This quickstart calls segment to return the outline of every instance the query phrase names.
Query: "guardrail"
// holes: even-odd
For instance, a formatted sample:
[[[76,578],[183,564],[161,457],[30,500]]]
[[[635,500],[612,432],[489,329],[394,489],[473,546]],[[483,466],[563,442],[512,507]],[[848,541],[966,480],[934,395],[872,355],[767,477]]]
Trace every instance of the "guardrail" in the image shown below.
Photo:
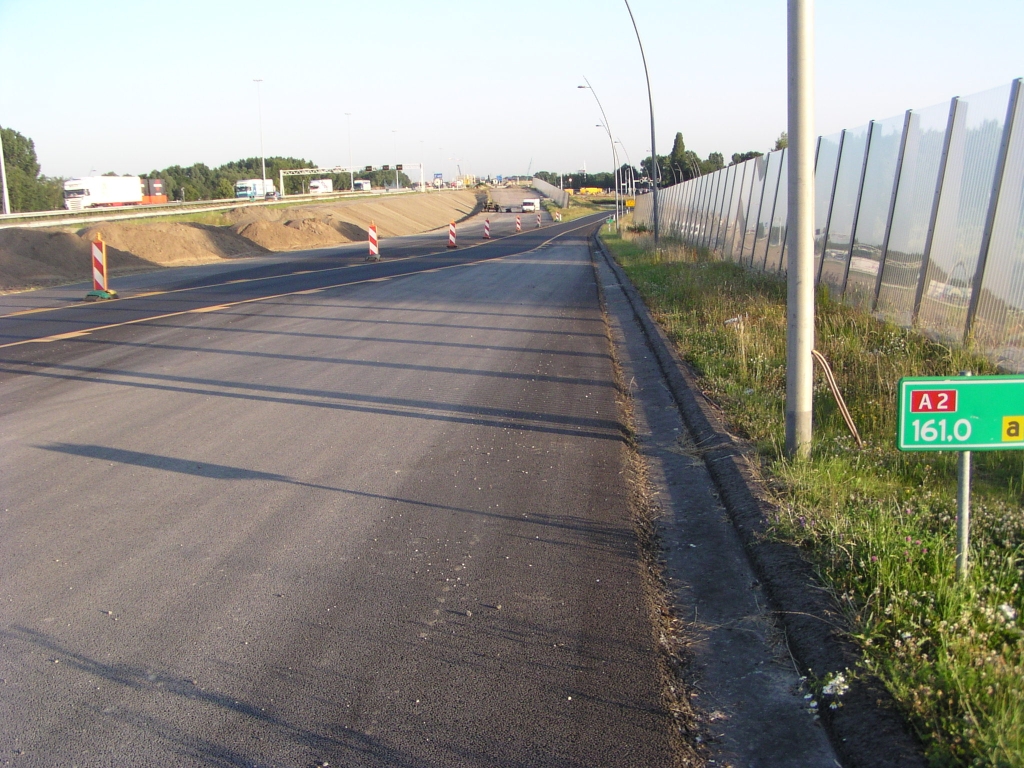
[[[245,198],[232,198],[210,201],[172,202],[140,206],[121,206],[114,208],[100,208],[70,213],[65,210],[19,213],[0,215],[0,229],[13,227],[28,228],[54,227],[101,221],[114,221],[141,218],[162,217],[256,206],[279,205],[284,201],[319,202],[351,198],[367,198],[410,193],[415,190],[348,192],[333,194],[319,194],[289,195],[279,200],[250,201]]]
[[[976,344],[1003,369],[1024,372],[1024,98],[1021,78],[1005,86],[818,138],[815,173],[815,281],[846,302],[946,343]],[[787,270],[788,178],[785,149],[658,191],[663,233],[754,269],[782,273]],[[642,195],[636,200],[635,221],[651,225],[651,195]]]

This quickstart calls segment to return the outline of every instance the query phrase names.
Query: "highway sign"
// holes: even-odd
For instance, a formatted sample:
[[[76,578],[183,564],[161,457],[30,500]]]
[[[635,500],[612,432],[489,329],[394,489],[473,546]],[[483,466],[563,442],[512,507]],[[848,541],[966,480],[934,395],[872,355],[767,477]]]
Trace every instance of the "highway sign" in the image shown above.
[[[903,377],[899,383],[899,405],[897,431],[897,448],[902,451],[972,451],[1024,449],[1024,376],[959,377]]]

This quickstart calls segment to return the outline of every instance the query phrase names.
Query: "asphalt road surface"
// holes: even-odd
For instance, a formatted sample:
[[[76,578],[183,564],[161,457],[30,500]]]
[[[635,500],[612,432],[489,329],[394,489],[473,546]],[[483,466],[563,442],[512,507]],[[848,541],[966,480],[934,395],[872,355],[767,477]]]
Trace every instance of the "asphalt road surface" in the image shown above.
[[[24,766],[671,766],[670,721],[660,706],[658,669],[627,508],[622,420],[617,410],[608,340],[581,222],[565,223],[482,244],[478,224],[460,229],[460,248],[445,249],[446,232],[382,241],[383,263],[365,264],[363,245],[126,278],[115,284],[126,300],[84,305],[82,286],[0,298],[0,483],[4,524],[0,538],[0,763]],[[491,215],[494,236],[511,234],[514,215]]]

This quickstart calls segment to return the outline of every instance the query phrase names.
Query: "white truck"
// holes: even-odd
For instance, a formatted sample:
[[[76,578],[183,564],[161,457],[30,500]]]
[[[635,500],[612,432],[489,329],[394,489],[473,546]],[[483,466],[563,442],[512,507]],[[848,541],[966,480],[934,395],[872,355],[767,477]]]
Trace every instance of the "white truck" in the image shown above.
[[[522,212],[537,212],[541,210],[540,199],[536,198],[532,199],[528,198],[522,200],[521,207]]]
[[[276,192],[273,180],[253,179],[237,181],[235,187],[235,198],[262,199],[274,196]]]
[[[314,179],[309,182],[309,194],[325,194],[333,192],[333,181],[330,179]]]
[[[135,205],[143,203],[142,183],[139,176],[101,176],[93,177],[71,178],[64,183],[64,208],[75,211],[93,207]]]
[[[372,191],[372,185],[370,180],[362,180],[358,179],[354,181],[354,191]]]

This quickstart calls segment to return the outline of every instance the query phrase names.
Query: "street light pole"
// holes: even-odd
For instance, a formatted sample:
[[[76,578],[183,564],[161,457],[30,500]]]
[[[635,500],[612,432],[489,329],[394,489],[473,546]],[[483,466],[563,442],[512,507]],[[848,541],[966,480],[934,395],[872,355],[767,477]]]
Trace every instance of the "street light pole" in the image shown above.
[[[262,177],[264,185],[264,194],[266,194],[266,178],[265,159],[263,135],[262,120],[261,95],[261,87],[262,79],[255,79],[253,80],[257,85],[260,140],[261,161],[262,169]]]
[[[659,232],[658,179],[656,146],[655,141],[655,126],[652,95],[649,74],[644,51],[637,25],[628,1],[624,0],[634,28],[640,49],[645,72],[649,101],[651,133],[651,145],[653,186],[652,190],[653,200],[653,231],[655,248],[657,248]]]
[[[349,158],[350,180],[350,191],[354,192],[354,170],[352,148],[351,117],[353,113],[345,113],[347,118],[348,130]]]
[[[801,458],[809,457],[812,442],[814,311],[814,160],[815,145],[813,105],[814,73],[813,0],[788,0],[788,208],[790,212],[787,282],[787,383],[785,413],[785,448],[789,455]]]
[[[10,204],[3,150],[2,133],[0,133],[0,187],[2,187],[2,198],[3,212],[5,215],[11,213],[11,209]]]
[[[399,174],[397,160],[397,130],[393,130],[394,146],[395,168],[395,191],[397,192],[399,189]]]
[[[629,190],[630,188],[630,196],[635,198],[635,181],[631,159],[628,154],[628,150],[624,147],[626,146],[620,141],[616,139],[616,143],[622,147],[626,157],[629,171],[630,183]]]
[[[596,127],[603,127],[608,135],[611,146],[613,163],[615,171],[613,177],[615,181],[615,200],[616,212],[615,217],[617,226],[620,217],[619,212],[618,170],[617,154],[614,139],[604,110],[598,96],[586,77],[584,75],[585,86],[578,86],[579,89],[587,89],[591,91],[599,107],[603,120],[603,124]]]

